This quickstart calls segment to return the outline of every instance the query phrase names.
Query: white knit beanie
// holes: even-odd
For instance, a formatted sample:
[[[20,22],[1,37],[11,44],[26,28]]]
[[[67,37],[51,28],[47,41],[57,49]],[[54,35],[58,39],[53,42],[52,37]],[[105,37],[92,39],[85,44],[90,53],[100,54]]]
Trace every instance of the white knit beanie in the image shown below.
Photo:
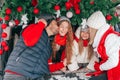
[[[96,11],[98,12],[95,12],[89,17],[87,21],[87,25],[92,28],[97,29],[101,28],[105,23],[106,25],[106,20],[104,16],[101,11]]]

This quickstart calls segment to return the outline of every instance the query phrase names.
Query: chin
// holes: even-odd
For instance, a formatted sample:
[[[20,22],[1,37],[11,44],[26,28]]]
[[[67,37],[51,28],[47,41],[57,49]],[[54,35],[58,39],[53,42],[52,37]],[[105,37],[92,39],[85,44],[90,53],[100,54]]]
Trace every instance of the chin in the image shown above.
[[[60,36],[66,36],[64,34],[60,34]]]

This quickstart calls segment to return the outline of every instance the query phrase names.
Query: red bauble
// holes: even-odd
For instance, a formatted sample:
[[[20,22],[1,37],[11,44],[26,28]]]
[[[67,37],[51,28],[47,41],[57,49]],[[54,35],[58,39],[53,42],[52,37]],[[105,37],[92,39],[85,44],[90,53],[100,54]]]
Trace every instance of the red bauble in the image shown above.
[[[12,12],[10,8],[7,8],[5,11],[7,15],[8,13],[8,15],[12,13],[10,12]]]
[[[5,46],[4,49],[4,51],[8,51],[9,50],[9,46]]]
[[[32,0],[32,5],[35,6],[39,3],[38,2],[37,0]]]
[[[7,33],[3,32],[2,32],[1,36],[2,38],[6,38],[7,37]]]
[[[9,21],[10,19],[10,18],[7,14],[4,18],[4,20]]]
[[[110,21],[112,18],[113,17],[109,14],[107,15],[106,16],[106,20]]]
[[[7,26],[7,24],[2,24],[1,27],[3,29],[5,29]]]
[[[1,21],[4,19],[0,18],[0,22]]]
[[[1,44],[3,47],[7,46],[7,45],[6,41],[2,41]]]
[[[69,2],[67,2],[65,3],[66,9],[67,10],[69,10],[72,6],[73,5]]]
[[[24,9],[20,6],[18,6],[17,9],[18,12],[20,12]]]
[[[54,10],[57,10],[55,11],[60,10],[60,6],[59,5],[55,5],[57,6],[54,6]]]
[[[33,12],[34,14],[38,14],[39,13],[39,9],[38,8],[34,8]]]
[[[1,48],[0,50],[0,55],[2,55],[3,54],[3,50]]]
[[[80,9],[79,9],[75,10],[76,15],[77,14],[80,14],[81,10],[80,12]]]
[[[81,0],[77,0],[78,3],[82,1]]]
[[[94,5],[94,1],[91,1],[90,4],[93,5]]]
[[[21,22],[18,20],[14,20],[16,26],[17,25]]]

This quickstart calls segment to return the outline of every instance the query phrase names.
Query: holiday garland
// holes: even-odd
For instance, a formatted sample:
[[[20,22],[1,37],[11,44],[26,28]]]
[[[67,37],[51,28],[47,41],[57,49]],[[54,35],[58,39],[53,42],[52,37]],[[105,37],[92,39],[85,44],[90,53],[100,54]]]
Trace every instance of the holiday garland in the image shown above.
[[[120,3],[120,1],[119,0],[115,0],[114,2],[111,0],[5,0],[5,3],[2,9],[1,14],[2,16],[6,22],[7,23],[12,20],[14,20],[16,25],[17,25],[21,22],[21,18],[23,14],[27,14],[28,22],[32,20],[33,20],[34,17],[38,17],[39,16],[43,13],[49,13],[55,15],[56,12],[59,11],[61,16],[65,16],[69,17],[73,25],[78,25],[76,24],[80,25],[81,23],[81,19],[83,18],[87,18],[94,12],[98,10],[101,10],[106,17],[106,19],[107,19],[109,23],[113,24],[113,25],[117,23],[117,21],[118,21],[113,8],[118,4]]]
[[[116,12],[114,10],[115,6],[119,4],[120,2],[120,0],[5,0],[5,2],[3,6],[1,11],[0,12],[0,21],[4,20],[3,21],[3,23],[1,27],[2,29],[6,29],[6,27],[11,26],[15,26],[22,25],[26,26],[29,22],[33,21],[35,17],[39,17],[41,14],[45,14],[48,13],[53,15],[57,18],[59,18],[61,16],[66,16],[71,20],[71,24],[74,26],[75,25],[79,26],[81,23],[82,19],[87,18],[94,12],[100,10],[101,10],[106,18],[107,22],[113,25],[117,23],[118,22],[118,18]],[[1,35],[2,38],[6,38],[7,34],[3,32]],[[5,48],[6,44],[6,42],[2,41],[1,45]],[[0,49],[0,54],[3,50],[4,49]],[[6,48],[6,52],[8,49],[9,48]],[[5,49],[4,50],[5,52]]]

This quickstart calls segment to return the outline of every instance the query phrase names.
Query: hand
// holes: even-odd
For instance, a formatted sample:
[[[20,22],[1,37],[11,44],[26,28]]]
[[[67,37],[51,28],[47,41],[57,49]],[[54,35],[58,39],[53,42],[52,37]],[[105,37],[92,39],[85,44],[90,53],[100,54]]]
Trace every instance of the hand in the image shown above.
[[[39,19],[38,22],[42,22],[46,25],[44,26],[47,26],[47,23],[45,19]]]
[[[63,61],[64,66],[67,66],[67,60],[66,57]]]
[[[97,62],[95,62],[94,67],[96,71],[101,71],[100,68],[100,64]]]
[[[61,70],[62,72],[66,72],[67,68],[65,67],[64,66]]]

